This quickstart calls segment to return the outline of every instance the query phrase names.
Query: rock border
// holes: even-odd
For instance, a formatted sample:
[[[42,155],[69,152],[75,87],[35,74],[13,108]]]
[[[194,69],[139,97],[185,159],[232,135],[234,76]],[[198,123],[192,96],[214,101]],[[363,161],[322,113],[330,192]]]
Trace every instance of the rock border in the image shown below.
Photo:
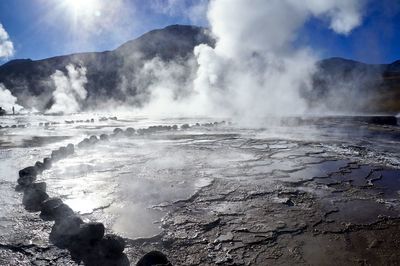
[[[85,223],[80,216],[59,198],[49,196],[46,191],[47,186],[46,182],[36,182],[37,176],[42,174],[46,170],[50,169],[53,163],[64,159],[71,156],[75,153],[75,145],[71,143],[52,151],[50,156],[43,159],[43,161],[37,161],[33,166],[29,166],[19,170],[19,176],[17,183],[16,191],[23,192],[23,197],[22,202],[26,210],[32,212],[40,212],[40,216],[43,220],[55,222],[49,236],[51,242],[57,247],[69,250],[73,259],[78,262],[82,261],[87,265],[131,265],[125,253],[123,252],[126,244],[124,238],[114,234],[105,234],[105,228],[103,223],[97,222],[93,222]],[[197,123],[191,127],[189,124],[182,124],[179,128],[177,125],[169,126],[158,125],[136,130],[130,126],[124,130],[118,127],[114,129],[112,134],[102,134],[98,137],[94,135],[84,139],[76,145],[78,148],[83,149],[92,146],[101,141],[105,142],[114,139],[145,135],[157,132],[169,131],[186,130],[192,127],[210,127],[220,125],[225,125],[226,121],[201,124]],[[158,251],[151,251],[143,256],[137,263],[138,266],[163,265],[167,266],[172,265],[164,254]]]

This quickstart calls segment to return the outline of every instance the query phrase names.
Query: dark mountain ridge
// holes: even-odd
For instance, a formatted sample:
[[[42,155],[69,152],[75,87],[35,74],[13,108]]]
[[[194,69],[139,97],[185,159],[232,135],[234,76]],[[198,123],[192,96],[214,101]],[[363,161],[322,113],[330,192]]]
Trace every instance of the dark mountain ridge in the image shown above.
[[[155,57],[167,62],[171,60],[184,61],[193,54],[193,48],[202,43],[214,45],[214,41],[209,35],[207,30],[201,27],[180,25],[172,25],[163,29],[155,30],[149,32],[134,40],[129,41],[112,51],[74,54],[54,57],[40,60],[22,59],[13,60],[0,66],[0,81],[17,97],[20,104],[24,106],[33,106],[41,111],[52,105],[52,92],[54,88],[51,84],[50,76],[57,70],[66,73],[66,66],[70,64],[82,65],[86,67],[88,82],[85,87],[88,92],[88,106],[93,102],[111,98],[123,101],[127,95],[135,95],[136,89],[133,83],[125,80],[132,79],[145,62]],[[123,92],[116,89],[123,79],[127,85]]]
[[[136,78],[146,62],[156,57],[165,62],[173,61],[184,62],[192,56],[194,47],[202,43],[214,46],[216,42],[207,29],[201,27],[180,25],[174,25],[151,31],[134,40],[125,43],[116,49],[111,51],[72,54],[39,60],[23,59],[12,60],[0,66],[0,80],[18,99],[19,104],[26,106],[32,106],[40,110],[48,109],[52,104],[52,93],[54,89],[50,77],[57,69],[66,73],[66,66],[70,64],[84,65],[87,70],[87,78],[88,82],[85,87],[88,92],[87,106],[105,100],[113,99],[117,101],[125,101],[127,96],[134,96],[139,93]],[[355,112],[374,112],[395,113],[400,112],[400,60],[389,64],[367,64],[351,60],[336,57],[319,61],[313,80],[313,89],[303,93],[311,106],[324,105],[328,110],[347,110]],[[125,83],[123,90],[118,85]],[[183,76],[188,78],[189,74]]]

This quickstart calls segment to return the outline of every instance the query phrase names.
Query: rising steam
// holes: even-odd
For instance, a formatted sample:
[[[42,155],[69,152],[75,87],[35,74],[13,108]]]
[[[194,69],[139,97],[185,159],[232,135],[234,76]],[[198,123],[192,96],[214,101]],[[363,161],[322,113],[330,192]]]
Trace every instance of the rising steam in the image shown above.
[[[315,17],[329,20],[329,27],[339,34],[347,34],[361,22],[361,16],[359,12],[361,8],[360,1],[319,1],[315,0],[301,1],[286,0],[275,1],[255,0],[249,5],[248,1],[238,0],[219,0],[210,2],[208,16],[212,31],[218,40],[215,49],[206,45],[201,45],[195,48],[195,52],[199,65],[198,74],[194,84],[194,89],[201,95],[211,95],[212,107],[219,111],[226,112],[231,115],[248,116],[271,114],[276,115],[301,114],[306,111],[307,105],[300,95],[302,90],[309,90],[311,86],[311,77],[317,59],[308,47],[294,47],[298,32],[308,19]]]
[[[10,39],[8,34],[1,23],[0,24],[0,59],[4,57],[4,58],[8,58],[14,55],[14,46],[11,40]]]
[[[17,104],[17,98],[11,94],[11,93],[4,85],[0,83],[0,107],[1,107],[9,113],[11,113],[14,106],[15,110],[15,111],[19,111],[24,108],[23,107]]]
[[[52,106],[48,111],[48,113],[73,113],[77,112],[81,110],[81,102],[87,98],[87,92],[84,86],[87,82],[86,73],[87,69],[83,66],[76,66],[71,64],[66,66],[67,74],[64,74],[62,71],[58,70],[50,77],[53,82],[55,87],[55,91],[53,93],[54,104]]]
[[[212,32],[217,41],[216,46],[212,47],[202,43],[193,50],[198,64],[191,85],[192,94],[183,100],[172,96],[174,90],[168,89],[172,84],[170,75],[162,74],[168,82],[161,82],[151,88],[153,99],[146,110],[156,110],[166,106],[162,113],[177,111],[180,115],[184,109],[185,114],[218,115],[246,118],[268,115],[297,115],[309,111],[306,101],[302,99],[302,93],[311,90],[311,78],[315,70],[315,64],[318,59],[309,47],[300,47],[296,42],[299,32],[309,19],[318,18],[336,33],[346,35],[362,22],[363,0],[328,0],[324,1],[314,0],[299,1],[295,0],[255,0],[250,3],[245,0],[213,0],[209,2],[207,15]]]

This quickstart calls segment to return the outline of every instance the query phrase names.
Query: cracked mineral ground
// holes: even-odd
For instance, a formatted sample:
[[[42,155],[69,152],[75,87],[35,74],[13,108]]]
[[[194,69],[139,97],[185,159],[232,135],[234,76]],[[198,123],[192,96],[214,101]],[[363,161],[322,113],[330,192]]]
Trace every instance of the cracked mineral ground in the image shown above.
[[[82,262],[77,261],[69,251],[56,246],[49,238],[54,221],[42,220],[40,213],[26,210],[22,203],[23,194],[16,189],[19,170],[47,157],[56,149],[69,143],[75,144],[75,153],[67,158],[53,162],[52,168],[38,175],[36,182],[45,182],[49,196],[58,197],[86,222],[94,221],[103,223],[107,232],[125,238],[126,246],[124,252],[130,264],[135,265],[142,256],[152,250],[162,251],[173,265],[400,265],[400,127],[383,119],[340,118],[288,119],[283,121],[267,120],[262,128],[241,125],[229,120],[205,118],[164,119],[152,120],[141,117],[107,116],[96,114],[80,114],[72,116],[7,116],[2,120],[0,132],[0,265],[77,265]],[[91,136],[110,135],[114,132],[113,138],[80,148],[76,144]],[[121,128],[124,133],[129,126],[137,131],[115,137],[115,128]]]

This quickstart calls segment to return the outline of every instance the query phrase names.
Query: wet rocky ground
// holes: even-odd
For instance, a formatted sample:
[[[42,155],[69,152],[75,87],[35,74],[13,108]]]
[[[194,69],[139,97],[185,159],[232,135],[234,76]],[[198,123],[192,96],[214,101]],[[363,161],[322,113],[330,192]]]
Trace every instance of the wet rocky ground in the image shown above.
[[[38,176],[36,182],[46,182],[48,195],[58,197],[75,211],[85,223],[100,222],[104,224],[106,233],[122,236],[126,243],[124,254],[133,266],[146,253],[153,250],[162,251],[174,265],[400,265],[400,211],[399,128],[391,124],[381,124],[363,120],[344,121],[331,118],[326,120],[304,121],[295,125],[277,125],[261,128],[241,127],[235,124],[224,123],[210,124],[204,122],[197,125],[195,120],[159,121],[164,127],[149,127],[156,122],[124,119],[88,122],[51,124],[43,132],[44,122],[31,139],[49,139],[49,141],[21,141],[29,128],[7,128],[3,133],[4,146],[1,150],[1,191],[0,200],[3,207],[0,218],[0,265],[75,265],[79,262],[69,250],[58,247],[49,239],[55,222],[43,220],[38,212],[27,211],[22,204],[23,193],[15,191],[18,170],[50,155],[53,150],[70,142],[77,144],[84,136],[107,134],[108,139],[92,141],[90,145],[75,145],[75,154],[54,162],[51,168]],[[122,265],[127,261],[114,261],[109,264]],[[136,132],[129,132],[128,127],[136,128]],[[171,128],[173,124],[181,125],[178,129]],[[112,131],[119,126],[123,131]],[[88,265],[95,261],[85,260]],[[189,126],[180,127],[186,122]]]

